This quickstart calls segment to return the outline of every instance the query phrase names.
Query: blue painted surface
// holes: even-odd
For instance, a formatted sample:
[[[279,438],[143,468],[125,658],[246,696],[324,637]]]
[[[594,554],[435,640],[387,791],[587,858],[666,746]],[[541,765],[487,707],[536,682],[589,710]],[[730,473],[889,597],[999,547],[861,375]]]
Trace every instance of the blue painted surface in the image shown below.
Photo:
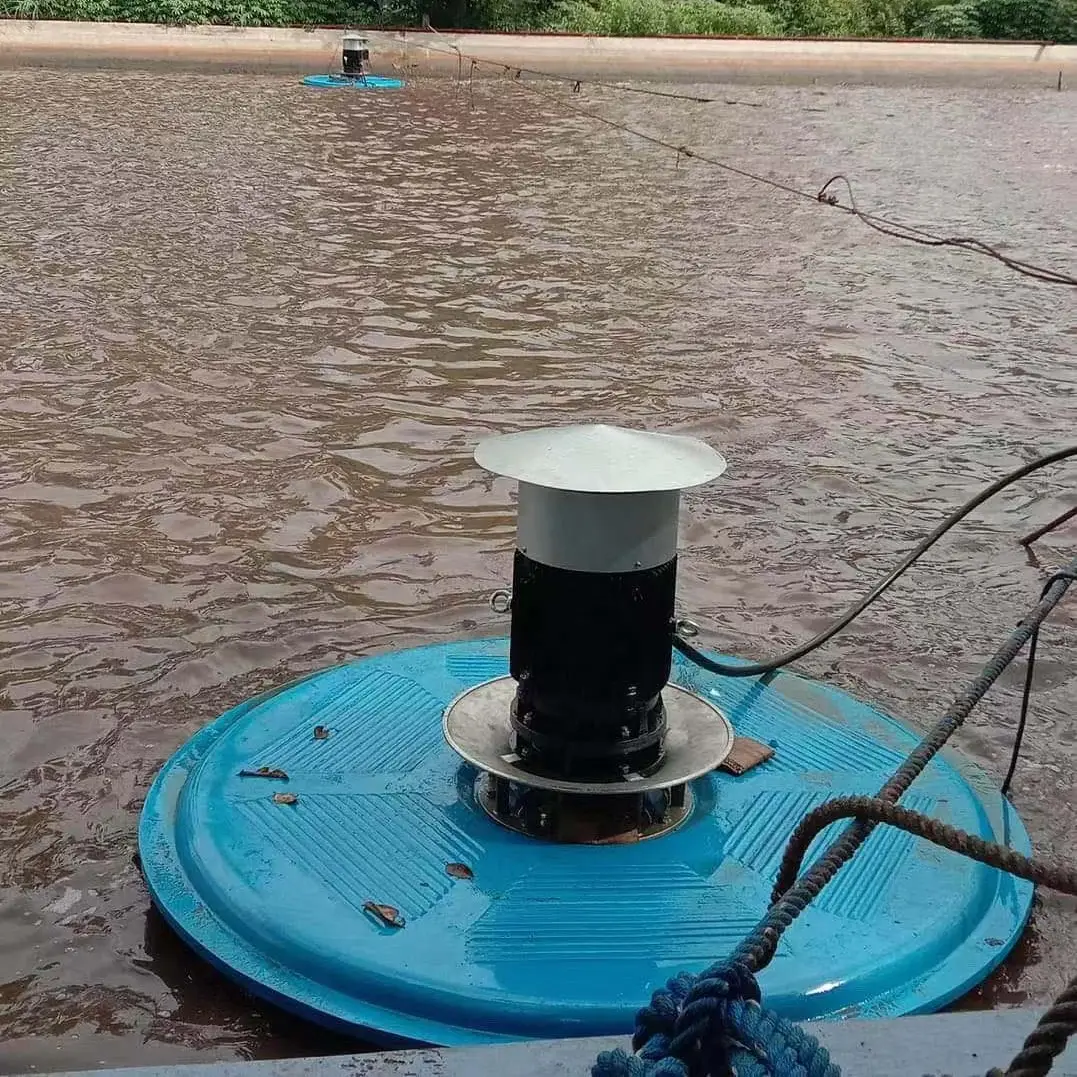
[[[533,1038],[624,1034],[653,989],[679,970],[697,971],[730,951],[764,913],[784,842],[803,813],[832,795],[874,793],[917,740],[906,728],[837,690],[784,673],[769,683],[715,677],[677,659],[673,679],[722,705],[738,733],[774,744],[775,759],[739,778],[716,773],[693,783],[697,806],[688,822],[670,836],[640,844],[598,847],[554,845],[521,837],[492,823],[471,796],[474,774],[442,743],[441,714],[446,703],[468,686],[508,672],[506,639],[446,644],[368,658],[317,674],[233,709],[195,736],[163,767],[145,803],[139,835],[143,867],[154,899],[178,932],[203,955],[259,995],[311,1019],[386,1043],[406,1041],[451,1045]],[[897,1015],[935,1010],[969,990],[998,964],[1017,940],[1029,915],[1033,886],[891,829],[881,828],[785,936],[775,961],[759,976],[767,1004],[792,1019]],[[902,803],[1028,853],[1029,842],[1021,821],[976,767],[948,755],[931,765]],[[384,927],[361,907],[367,900],[397,907],[407,921],[403,930]],[[285,769],[288,782],[238,777],[240,769]],[[474,880],[454,880],[444,869],[455,861],[470,866]],[[274,792],[298,793],[295,805],[274,804]],[[324,741],[312,736],[318,724],[331,731]]]
[[[372,75],[366,75],[359,78],[341,76],[329,74],[305,76],[302,82],[308,86],[320,88],[379,89],[398,89],[403,88],[405,84],[403,80],[395,78]]]

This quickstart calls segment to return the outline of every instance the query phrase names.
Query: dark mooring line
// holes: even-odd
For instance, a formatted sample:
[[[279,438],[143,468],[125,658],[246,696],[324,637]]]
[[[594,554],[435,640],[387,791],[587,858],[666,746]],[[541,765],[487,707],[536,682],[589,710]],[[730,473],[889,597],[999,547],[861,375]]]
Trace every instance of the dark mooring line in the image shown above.
[[[1077,276],[1004,253],[998,246],[972,236],[951,236],[943,234],[938,228],[923,228],[881,215],[861,210],[857,205],[850,180],[843,173],[833,176],[817,191],[801,189],[792,184],[739,167],[685,145],[679,145],[586,108],[567,102],[524,81],[523,75],[571,84],[576,94],[585,84],[622,92],[675,99],[696,103],[717,103],[715,99],[573,76],[566,76],[487,59],[466,53],[451,43],[443,48],[424,43],[422,48],[458,58],[458,79],[463,82],[463,62],[469,62],[472,74],[478,66],[501,69],[513,87],[546,99],[559,107],[676,154],[678,163],[681,157],[703,163],[786,194],[837,210],[858,220],[867,227],[890,238],[927,247],[957,249],[991,259],[1020,275],[1044,283],[1077,287]],[[849,200],[843,203],[831,189],[838,182],[844,183]],[[431,26],[433,34],[444,36]]]

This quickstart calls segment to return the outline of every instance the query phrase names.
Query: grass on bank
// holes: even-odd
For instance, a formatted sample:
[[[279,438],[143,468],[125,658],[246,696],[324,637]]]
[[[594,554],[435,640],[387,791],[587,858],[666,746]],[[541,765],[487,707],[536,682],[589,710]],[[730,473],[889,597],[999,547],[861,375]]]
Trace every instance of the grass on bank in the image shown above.
[[[560,30],[612,36],[683,34],[766,37],[773,36],[977,38],[1077,42],[1077,0],[745,0],[434,0],[141,0],[0,0],[0,16],[34,19],[254,26],[376,25],[419,26],[425,14],[440,28],[507,30]]]

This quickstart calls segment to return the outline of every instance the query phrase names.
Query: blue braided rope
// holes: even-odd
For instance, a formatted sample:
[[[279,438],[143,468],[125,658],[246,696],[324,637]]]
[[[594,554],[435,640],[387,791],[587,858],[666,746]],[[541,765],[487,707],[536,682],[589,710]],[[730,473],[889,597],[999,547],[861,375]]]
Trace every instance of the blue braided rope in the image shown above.
[[[817,1040],[790,1021],[761,1006],[759,986],[748,968],[737,961],[716,964],[698,976],[681,974],[652,996],[651,1002],[638,1013],[632,1055],[620,1050],[601,1053],[592,1068],[592,1077],[726,1077],[735,1073],[737,1077],[840,1077],[840,1070]]]

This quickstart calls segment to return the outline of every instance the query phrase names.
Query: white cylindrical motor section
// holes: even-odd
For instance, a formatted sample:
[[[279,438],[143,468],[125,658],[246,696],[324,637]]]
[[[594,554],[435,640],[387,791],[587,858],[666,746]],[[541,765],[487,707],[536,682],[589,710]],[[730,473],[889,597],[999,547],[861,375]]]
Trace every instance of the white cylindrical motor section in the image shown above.
[[[578,572],[615,573],[654,568],[671,560],[677,552],[680,492],[676,490],[638,493],[594,493],[551,489],[521,481],[519,488],[517,547],[529,557],[547,566]]]

